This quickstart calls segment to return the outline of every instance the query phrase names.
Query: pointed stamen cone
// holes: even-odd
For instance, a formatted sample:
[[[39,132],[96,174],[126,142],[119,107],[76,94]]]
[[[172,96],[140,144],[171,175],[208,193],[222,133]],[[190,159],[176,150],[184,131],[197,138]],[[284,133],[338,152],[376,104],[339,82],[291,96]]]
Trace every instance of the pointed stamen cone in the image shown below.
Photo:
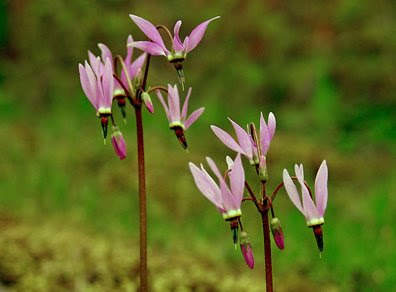
[[[104,143],[106,143],[106,139],[108,130],[108,117],[106,116],[101,116],[101,122],[103,138],[104,138]]]
[[[230,227],[232,232],[233,239],[233,243],[236,245],[238,242],[238,222],[237,218],[233,218],[235,219],[231,219],[230,223]]]
[[[187,142],[185,137],[183,128],[179,126],[176,126],[171,128],[173,130],[174,130],[176,136],[180,143],[184,149],[187,149]]]
[[[283,250],[284,248],[284,237],[280,221],[278,218],[274,217],[271,220],[270,225],[271,231],[275,242],[277,246],[280,250]]]
[[[141,96],[142,99],[147,109],[150,113],[153,113],[154,111],[154,109],[152,101],[149,94],[147,92],[143,92]]]
[[[321,225],[316,225],[311,228],[313,228],[313,232],[315,236],[316,241],[319,251],[322,252],[324,247],[323,238],[323,234]]]
[[[175,65],[174,66],[177,72],[179,83],[181,84],[182,88],[183,92],[184,91],[185,75],[184,76],[183,66],[181,62],[177,62],[173,64]]]
[[[253,269],[254,267],[254,257],[250,242],[248,236],[246,232],[242,231],[240,234],[240,245],[241,251],[243,255],[245,261],[247,265],[250,269]]]
[[[126,157],[126,144],[123,136],[121,132],[117,126],[113,126],[112,131],[113,129],[113,133],[111,137],[112,144],[115,151],[115,152],[120,159],[121,160],[125,159]]]
[[[117,97],[117,103],[120,109],[123,119],[126,120],[126,104],[125,97],[121,96],[123,97]]]

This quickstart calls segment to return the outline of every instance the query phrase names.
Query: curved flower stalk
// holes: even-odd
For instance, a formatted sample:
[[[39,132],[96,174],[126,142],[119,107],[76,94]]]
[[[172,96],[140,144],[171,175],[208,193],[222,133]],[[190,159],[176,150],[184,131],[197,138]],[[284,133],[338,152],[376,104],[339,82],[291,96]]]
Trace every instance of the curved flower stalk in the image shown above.
[[[174,33],[173,37],[170,35],[172,39],[172,46],[171,51],[167,49],[162,38],[155,25],[144,19],[138,16],[130,14],[132,20],[151,41],[140,41],[136,42],[132,41],[127,45],[138,48],[152,55],[162,55],[166,57],[168,61],[175,64],[175,67],[178,73],[179,80],[184,89],[184,75],[181,64],[185,59],[188,53],[194,49],[201,41],[210,22],[221,17],[219,16],[212,18],[198,25],[182,42],[179,35],[179,32],[182,22],[181,20],[177,21],[174,27]]]
[[[304,183],[304,173],[302,164],[299,166],[295,164],[295,173],[301,188],[302,196],[302,200],[300,200],[300,196],[296,187],[286,169],[283,170],[283,180],[286,191],[290,199],[296,207],[305,217],[307,226],[312,227],[317,241],[318,246],[321,252],[323,249],[323,242],[321,226],[324,224],[324,214],[326,209],[328,196],[327,182],[328,180],[328,169],[325,159],[321,164],[317,173],[315,181],[315,196],[316,206],[311,197],[308,189]]]
[[[261,112],[260,117],[260,138],[259,136],[260,145],[256,144],[252,135],[252,133],[249,133],[232,120],[228,118],[232,124],[236,133],[238,142],[235,141],[233,137],[219,127],[212,125],[211,128],[215,135],[228,147],[233,150],[246,156],[249,161],[252,165],[260,165],[260,157],[261,155],[261,164],[265,164],[265,157],[268,151],[275,132],[276,126],[276,121],[275,117],[271,111],[268,117],[268,126],[265,121]],[[260,147],[261,153],[259,153],[258,145]]]
[[[91,103],[95,107],[97,114],[101,119],[102,130],[104,139],[106,139],[107,133],[108,122],[108,118],[111,114],[111,107],[113,96],[114,83],[113,72],[110,58],[106,58],[105,62],[103,67],[93,69],[88,63],[89,62],[85,61],[85,65],[79,64],[80,81],[84,92]]]
[[[187,148],[187,143],[184,135],[184,131],[188,129],[201,115],[206,108],[202,107],[194,111],[191,115],[187,117],[188,105],[192,89],[190,86],[181,111],[180,110],[180,100],[177,85],[172,86],[168,83],[168,103],[166,103],[160,91],[158,89],[156,92],[159,99],[164,108],[166,114],[169,122],[170,129],[174,130],[177,137],[183,148]]]

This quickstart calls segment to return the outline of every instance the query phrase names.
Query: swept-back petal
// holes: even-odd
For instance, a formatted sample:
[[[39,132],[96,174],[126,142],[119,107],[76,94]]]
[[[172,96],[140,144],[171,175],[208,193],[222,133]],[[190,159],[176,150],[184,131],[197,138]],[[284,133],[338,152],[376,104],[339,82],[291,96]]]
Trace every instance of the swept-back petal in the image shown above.
[[[307,222],[312,220],[313,219],[318,219],[322,216],[319,216],[316,206],[315,206],[313,201],[306,186],[300,182],[302,191],[302,197],[303,207],[306,219],[307,219]]]
[[[283,180],[284,186],[288,195],[290,199],[296,207],[301,213],[305,215],[305,213],[301,203],[300,196],[296,187],[286,169],[284,169],[283,172]]]
[[[89,62],[92,68],[96,75],[99,75],[100,71],[100,67],[101,63],[100,58],[95,56],[91,51],[88,51]]]
[[[298,166],[296,163],[295,165],[295,173],[298,180],[301,185],[304,185],[304,174],[303,165],[301,164]]]
[[[195,182],[198,188],[205,197],[210,201],[217,207],[221,209],[223,208],[222,202],[221,199],[221,192],[219,188],[212,178],[205,172],[201,170],[196,166],[192,163],[190,162],[189,164],[190,170],[193,176]]]
[[[107,58],[109,58],[111,62],[110,64],[113,66],[113,59],[112,54],[110,50],[105,44],[99,43],[98,46],[100,48],[102,55],[102,62],[105,63]]]
[[[156,92],[157,96],[161,103],[165,111],[168,121],[170,121],[170,117],[168,108],[166,103],[160,91],[161,90],[156,90]]]
[[[168,95],[169,113],[171,118],[171,122],[179,121],[180,123],[180,102],[178,90],[176,85],[173,87],[169,85],[168,86]]]
[[[181,119],[184,120],[186,119],[187,115],[188,106],[189,100],[192,90],[192,88],[190,87],[187,93],[183,106],[181,115]]]
[[[133,42],[133,39],[131,35],[129,35],[127,39],[127,44],[126,42],[127,48],[127,53],[126,57],[124,61],[127,67],[128,66],[132,63],[131,62],[133,53],[133,47],[129,46],[128,44]]]
[[[260,143],[262,155],[266,155],[269,149],[270,145],[270,135],[269,128],[266,123],[263,117],[263,115],[261,112],[260,119]]]
[[[93,87],[92,87],[87,73],[86,70],[82,64],[79,64],[79,68],[80,80],[83,90],[85,94],[91,103],[95,108],[97,111],[98,107],[98,104],[96,95],[95,90],[95,83]]]
[[[177,21],[174,27],[174,34],[173,43],[173,47],[175,51],[182,51],[183,49],[183,45],[180,39],[179,34],[180,27],[182,23],[182,21],[180,20],[178,21]]]
[[[202,107],[193,112],[187,119],[184,123],[185,129],[187,129],[201,116],[205,109],[206,108]]]
[[[166,53],[162,47],[155,43],[150,41],[136,41],[138,42],[134,42],[128,43],[128,47],[134,47],[144,51],[152,55],[161,55],[166,56]]]
[[[138,16],[137,16],[130,14],[129,16],[148,38],[150,39],[164,49],[165,49],[165,46],[160,34],[159,33],[157,29],[153,24],[146,20]]]
[[[249,159],[253,159],[252,144],[250,137],[246,131],[236,123],[232,120],[229,118],[228,118],[232,124],[236,133],[240,147],[243,149],[246,154],[245,154]]]
[[[245,180],[245,175],[241,159],[241,157],[240,153],[238,153],[229,173],[230,181],[231,192],[232,192],[234,202],[236,206],[240,207],[242,201],[244,188]]]
[[[238,144],[232,137],[232,136],[217,126],[211,125],[211,128],[215,135],[219,138],[221,142],[234,151],[241,153],[245,155],[246,155],[246,153]]]
[[[139,69],[141,69],[146,59],[147,54],[145,53],[144,53],[138,57],[131,65],[129,68],[129,74],[131,79],[133,79],[136,75]]]
[[[318,171],[317,174],[315,182],[315,197],[317,209],[320,216],[323,217],[327,205],[328,191],[327,185],[328,177],[328,170],[326,162],[326,160],[324,160],[320,166]]]
[[[270,111],[268,118],[268,128],[270,136],[270,140],[272,140],[275,132],[276,126],[276,120],[274,114],[271,112]]]
[[[113,74],[112,63],[111,59],[107,58],[106,59],[104,69],[103,80],[102,78],[103,94],[104,99],[103,102],[103,106],[110,108],[112,103],[114,86],[114,79]]]
[[[199,43],[202,39],[205,32],[209,23],[214,20],[220,18],[220,16],[218,16],[204,22],[200,24],[195,28],[194,29],[189,36],[188,48],[187,46],[186,51],[187,52],[189,52],[195,48]]]

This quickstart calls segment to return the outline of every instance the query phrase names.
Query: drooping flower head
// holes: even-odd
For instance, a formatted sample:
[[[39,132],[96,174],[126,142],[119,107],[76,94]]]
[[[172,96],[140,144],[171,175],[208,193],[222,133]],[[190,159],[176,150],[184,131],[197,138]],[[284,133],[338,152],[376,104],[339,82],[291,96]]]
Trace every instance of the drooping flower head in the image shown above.
[[[179,79],[182,84],[184,83],[184,74],[183,74],[181,62],[185,60],[187,54],[195,48],[201,41],[209,23],[221,16],[218,16],[208,20],[198,25],[182,42],[179,35],[179,31],[182,23],[181,20],[177,21],[174,27],[174,34],[172,40],[172,46],[171,51],[167,49],[161,36],[156,26],[141,17],[130,14],[131,18],[134,22],[151,41],[146,41],[130,42],[129,45],[140,49],[152,55],[162,55],[166,57],[168,61],[175,64],[175,67],[178,72]]]
[[[235,141],[233,137],[219,127],[212,125],[211,128],[216,136],[228,147],[233,150],[246,156],[252,165],[260,165],[260,159],[257,145],[252,136],[252,133],[249,133],[229,118],[229,119],[233,126],[236,134],[238,142]],[[268,118],[268,126],[264,119],[262,113],[260,117],[260,131],[259,140],[262,158],[261,159],[262,163],[266,162],[265,161],[265,157],[268,151],[275,132],[276,124],[275,116],[270,111]]]
[[[198,119],[203,112],[205,108],[202,107],[194,111],[191,115],[187,117],[189,99],[191,94],[192,88],[189,88],[188,92],[183,105],[182,110],[180,110],[180,100],[177,85],[172,86],[168,83],[168,93],[167,104],[165,101],[160,91],[158,89],[156,92],[159,99],[164,108],[166,114],[169,122],[170,129],[174,130],[178,139],[184,148],[186,148],[187,144],[185,139],[184,132],[186,130]]]
[[[290,199],[299,211],[305,216],[307,225],[308,227],[312,227],[317,241],[318,246],[321,251],[323,250],[323,243],[321,226],[324,222],[324,215],[327,205],[328,191],[327,187],[328,175],[328,169],[325,159],[321,164],[317,173],[315,181],[315,197],[316,205],[311,197],[308,189],[304,182],[304,173],[302,164],[299,166],[295,164],[295,173],[301,188],[302,197],[301,198],[296,187],[286,169],[283,172],[283,180],[286,191]]]
[[[85,60],[85,65],[79,64],[79,71],[81,84],[84,92],[91,103],[95,107],[97,114],[101,119],[102,129],[104,138],[106,139],[107,133],[108,118],[111,114],[111,107],[113,96],[114,82],[112,66],[110,58],[106,58],[104,64],[99,68],[93,69]]]

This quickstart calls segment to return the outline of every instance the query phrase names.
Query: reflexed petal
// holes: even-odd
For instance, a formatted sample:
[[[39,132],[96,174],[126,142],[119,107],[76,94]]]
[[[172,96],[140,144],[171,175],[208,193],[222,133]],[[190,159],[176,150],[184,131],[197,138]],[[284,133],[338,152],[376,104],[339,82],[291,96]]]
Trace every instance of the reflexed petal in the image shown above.
[[[140,41],[136,42],[133,42],[128,44],[128,46],[133,47],[135,47],[148,53],[152,55],[162,55],[166,56],[166,53],[162,47],[155,43],[150,41]]]
[[[296,187],[286,169],[284,169],[283,172],[283,180],[284,186],[288,195],[290,199],[296,207],[301,213],[305,215],[302,205],[301,206],[300,196]]]
[[[169,84],[168,86],[168,96],[169,112],[171,120],[171,122],[180,121],[180,102],[178,90],[176,85],[173,87],[172,88]]]
[[[232,167],[230,173],[229,171],[230,183],[231,189],[234,201],[238,208],[239,209],[242,201],[244,188],[245,180],[245,175],[241,159],[240,153],[238,153]]]
[[[103,104],[100,106],[103,106],[111,108],[113,96],[114,85],[114,81],[112,65],[112,61],[108,58],[107,58],[105,63],[102,83],[103,89],[103,98],[104,96]]]
[[[145,54],[140,55],[132,64],[129,68],[129,70],[130,78],[133,79],[136,75],[138,71],[138,69],[141,69],[145,61],[147,54],[143,53]]]
[[[252,145],[250,137],[245,130],[236,123],[229,118],[228,118],[232,124],[236,133],[240,147],[243,149],[249,159],[252,159],[253,154],[252,149]]]
[[[184,120],[186,119],[187,115],[188,106],[189,100],[192,90],[192,88],[190,87],[187,93],[187,95],[184,102],[181,115],[181,119]]]
[[[295,173],[298,180],[301,185],[304,185],[304,173],[303,166],[301,163],[299,167],[296,163],[295,168]]]
[[[221,179],[225,180],[224,179],[222,175],[217,167],[215,163],[210,157],[206,157],[207,162],[210,168],[219,180]]]
[[[133,39],[131,35],[129,35],[127,39],[127,55],[124,61],[127,67],[131,64],[132,57],[133,51],[133,47],[129,46],[128,44],[133,42]]]
[[[327,205],[328,191],[327,185],[328,177],[328,170],[327,165],[325,159],[320,166],[319,170],[318,170],[315,182],[315,194],[316,204],[319,215],[319,216],[323,217]]]
[[[195,28],[194,29],[189,36],[188,48],[187,46],[186,51],[187,52],[189,52],[195,48],[199,43],[201,41],[204,34],[209,23],[214,20],[218,18],[220,18],[220,16],[218,16],[204,22],[200,24]]]
[[[100,58],[95,56],[91,51],[88,51],[89,61],[90,64],[92,68],[96,75],[99,75],[100,69]]]
[[[137,16],[130,14],[129,16],[148,38],[150,39],[164,49],[166,47],[165,46],[161,37],[157,29],[153,24],[146,20],[138,16]]]
[[[190,162],[189,164],[190,170],[193,176],[195,182],[198,188],[205,197],[210,201],[217,207],[220,209],[224,208],[223,207],[221,200],[221,196],[220,189],[209,175],[201,170],[192,163]]]
[[[234,151],[241,153],[245,155],[246,155],[246,153],[228,133],[221,129],[213,125],[212,124],[211,128],[214,133],[221,141],[221,142]]]
[[[266,155],[269,149],[270,145],[270,134],[269,129],[263,117],[263,115],[261,112],[260,119],[260,143],[261,147],[262,155]]]
[[[109,58],[111,62],[110,65],[111,63],[112,69],[113,67],[113,59],[112,54],[109,48],[105,45],[101,43],[99,43],[98,46],[100,48],[102,55],[102,62],[105,63],[107,58]]]
[[[170,117],[168,108],[166,103],[165,102],[165,101],[160,91],[161,90],[156,90],[156,92],[157,96],[161,103],[164,108],[166,115],[168,119],[168,121],[170,121]]]
[[[93,106],[94,106],[97,111],[98,109],[97,100],[94,88],[91,87],[90,81],[88,77],[87,73],[83,65],[81,64],[79,64],[79,68],[80,80],[83,90],[85,94]]]
[[[180,19],[179,21],[177,21],[174,27],[174,34],[173,43],[173,47],[175,51],[182,51],[183,49],[183,45],[180,39],[179,34],[180,27],[182,23]]]
[[[206,108],[202,107],[193,112],[187,119],[184,123],[185,129],[188,129],[201,115],[204,111],[205,109]]]
[[[315,206],[313,201],[306,186],[300,182],[302,190],[302,197],[303,207],[306,219],[309,221],[313,219],[318,219],[322,216],[319,216],[316,206]]]
[[[274,114],[271,112],[270,111],[268,118],[268,128],[270,136],[270,140],[272,140],[275,132],[276,126],[276,120]]]

